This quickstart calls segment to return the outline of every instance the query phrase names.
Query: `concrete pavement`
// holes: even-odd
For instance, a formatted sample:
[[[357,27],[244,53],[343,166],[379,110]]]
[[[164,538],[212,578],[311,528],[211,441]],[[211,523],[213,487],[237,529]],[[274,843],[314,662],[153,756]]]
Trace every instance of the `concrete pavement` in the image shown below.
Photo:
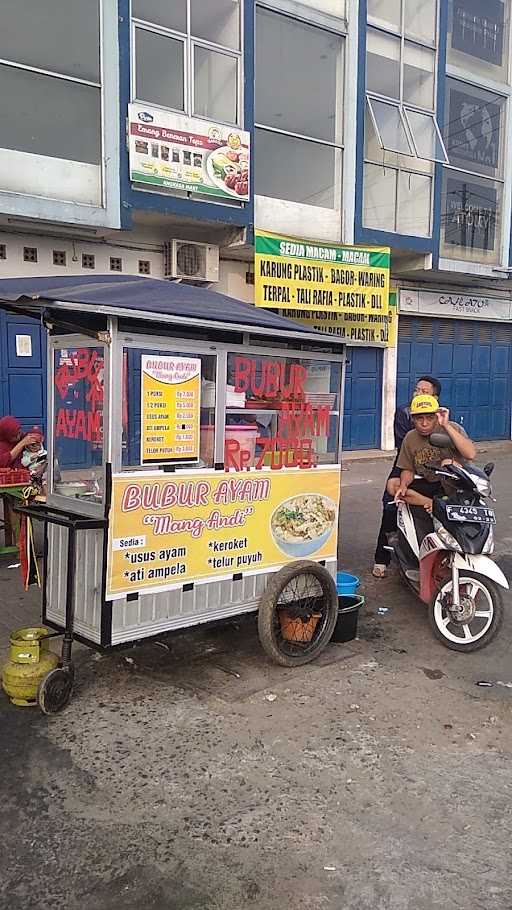
[[[86,649],[77,650],[78,691],[65,712],[48,720],[32,709],[15,709],[1,696],[0,908],[123,910],[251,910],[511,910],[510,866],[512,767],[511,688],[479,688],[476,681],[512,681],[510,611],[499,639],[485,650],[467,656],[445,650],[431,635],[424,610],[394,576],[378,581],[369,576],[387,461],[352,461],[343,472],[341,553],[344,567],[361,575],[367,603],[357,642],[330,646],[316,663],[294,671],[276,667],[261,652],[253,619],[216,630],[203,630],[126,652],[99,657]],[[512,496],[509,453],[495,452],[499,563],[512,575]],[[16,570],[0,569],[4,603],[16,619],[24,609]]]

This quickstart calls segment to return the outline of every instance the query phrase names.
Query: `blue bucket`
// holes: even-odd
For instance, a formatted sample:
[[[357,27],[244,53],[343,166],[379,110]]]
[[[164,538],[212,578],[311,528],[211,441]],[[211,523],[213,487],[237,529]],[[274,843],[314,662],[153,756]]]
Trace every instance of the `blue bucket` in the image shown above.
[[[355,595],[359,586],[360,580],[357,576],[344,572],[338,572],[336,576],[336,588],[339,596],[351,596]]]

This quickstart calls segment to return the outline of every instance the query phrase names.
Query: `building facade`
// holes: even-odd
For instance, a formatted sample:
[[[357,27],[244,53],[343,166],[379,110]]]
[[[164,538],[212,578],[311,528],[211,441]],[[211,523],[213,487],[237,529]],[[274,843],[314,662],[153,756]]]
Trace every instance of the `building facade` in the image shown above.
[[[351,344],[346,378],[345,441],[346,448],[392,448],[393,408],[407,401],[418,373],[433,373],[443,381],[443,400],[475,439],[511,438],[512,340],[511,248],[512,144],[510,41],[511,0],[271,0],[31,0],[3,0],[0,11],[0,67],[4,89],[0,103],[6,128],[0,139],[0,277],[122,272],[191,282],[254,301],[254,229],[323,242],[390,247],[392,277],[400,307],[397,346]],[[1,313],[0,382],[2,413],[16,413],[26,425],[45,422],[45,356],[38,325]]]

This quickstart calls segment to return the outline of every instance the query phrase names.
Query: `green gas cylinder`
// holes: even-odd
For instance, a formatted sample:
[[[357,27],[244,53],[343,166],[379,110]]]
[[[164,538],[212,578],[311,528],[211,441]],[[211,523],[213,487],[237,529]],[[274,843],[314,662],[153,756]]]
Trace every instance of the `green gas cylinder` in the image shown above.
[[[13,704],[21,706],[31,706],[37,704],[37,693],[39,684],[49,671],[57,667],[59,660],[58,656],[49,649],[49,630],[44,627],[23,627],[11,633],[10,642],[9,658],[2,668],[2,687]]]

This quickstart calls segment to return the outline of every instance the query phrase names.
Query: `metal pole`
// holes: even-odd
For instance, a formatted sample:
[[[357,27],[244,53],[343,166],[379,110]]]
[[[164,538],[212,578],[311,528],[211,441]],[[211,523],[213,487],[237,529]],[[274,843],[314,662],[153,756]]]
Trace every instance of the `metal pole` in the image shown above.
[[[62,648],[62,662],[63,668],[68,668],[71,664],[71,657],[73,637],[74,611],[74,592],[76,557],[76,529],[74,525],[70,525],[68,532],[67,561],[66,596],[65,607],[65,630]]]

